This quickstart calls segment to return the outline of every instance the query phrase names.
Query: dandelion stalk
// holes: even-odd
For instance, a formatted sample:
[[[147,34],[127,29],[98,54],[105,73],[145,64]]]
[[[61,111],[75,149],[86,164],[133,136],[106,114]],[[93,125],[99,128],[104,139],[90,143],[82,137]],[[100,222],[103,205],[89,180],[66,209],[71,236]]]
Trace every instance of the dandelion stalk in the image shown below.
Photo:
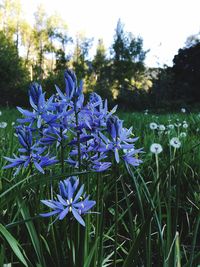
[[[177,231],[176,236],[177,236],[175,244],[175,248],[176,252],[175,255],[176,255],[175,262],[175,266],[180,267],[181,267],[181,260],[180,245],[180,239],[179,234]]]
[[[155,154],[156,164],[156,182],[159,181],[157,184],[157,200],[159,212],[158,211],[160,222],[161,223],[162,218],[161,218],[162,216],[161,211],[161,207],[160,192],[160,188],[159,173],[159,167],[158,154]]]

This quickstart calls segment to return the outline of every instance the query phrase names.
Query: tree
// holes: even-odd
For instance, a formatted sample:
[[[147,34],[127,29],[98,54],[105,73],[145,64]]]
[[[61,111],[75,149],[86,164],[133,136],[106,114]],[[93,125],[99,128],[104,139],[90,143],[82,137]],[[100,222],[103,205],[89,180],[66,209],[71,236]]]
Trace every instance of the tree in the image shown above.
[[[21,32],[21,40],[23,48],[24,53],[24,57],[26,66],[28,66],[29,62],[33,60],[35,52],[34,45],[34,33],[33,29],[30,25],[30,24],[25,21],[22,23]],[[31,62],[31,66],[33,63],[34,62]]]
[[[22,8],[20,0],[3,0],[1,5],[0,6],[0,21],[2,21],[2,25],[0,26],[0,30],[2,30],[7,37],[14,40],[17,48],[17,52],[19,49],[19,45],[21,29],[23,19],[22,18]]]
[[[189,103],[190,102],[196,102],[200,101],[200,60],[199,62],[200,54],[200,42],[199,42],[188,48],[184,48],[179,50],[177,55],[174,57],[173,62],[173,68],[172,68],[174,75],[174,79],[175,81],[173,98],[176,99],[181,99]]]
[[[112,99],[112,93],[110,89],[111,85],[110,87],[111,81],[110,82],[111,74],[111,68],[109,62],[109,61],[106,57],[106,50],[102,39],[99,39],[96,51],[96,53],[92,62],[92,65],[94,73],[95,80],[94,91],[101,95],[102,98],[107,99]]]
[[[133,83],[139,81],[141,77],[145,70],[144,61],[147,51],[143,51],[143,40],[139,37],[135,37],[130,33],[124,31],[124,26],[120,20],[119,20],[117,24],[117,28],[116,29],[114,38],[114,42],[112,46],[113,64],[113,78],[117,85],[119,91],[120,88],[127,89],[133,88]]]
[[[173,94],[174,84],[174,77],[173,72],[171,67],[165,66],[162,68],[154,68],[149,70],[150,74],[151,73],[153,85],[151,89],[150,88],[149,96],[151,100],[152,107],[159,108],[163,107],[167,108],[167,106],[172,107]]]
[[[28,77],[28,73],[23,64],[22,59],[18,56],[18,52],[16,46],[14,42],[8,38],[6,38],[5,34],[0,30],[0,45],[1,43],[0,50],[0,89],[1,93],[0,104],[3,105],[12,104],[16,105],[19,100],[19,94],[20,96],[20,101],[23,102],[23,98],[26,94],[24,89],[27,84]]]
[[[35,77],[34,78],[42,80],[44,75],[44,68],[45,70],[44,61],[45,49],[47,48],[49,44],[47,28],[47,15],[43,6],[41,5],[40,4],[37,8],[36,12],[34,14],[35,19],[34,30],[34,36],[35,46],[37,53],[37,61],[34,69],[35,73]]]
[[[67,58],[65,54],[66,52],[66,46],[67,44],[72,42],[72,38],[69,37],[67,33],[68,28],[67,25],[60,16],[56,13],[48,17],[46,22],[47,26],[47,31],[49,42],[47,46],[46,47],[46,51],[50,52],[51,58],[50,72],[52,72],[55,65],[55,60],[56,62],[56,70],[57,70],[64,65],[66,67]]]
[[[117,22],[117,27],[115,31],[114,40],[112,47],[112,90],[114,98],[119,102],[120,102],[127,106],[131,96],[134,97],[134,95],[127,91],[132,91],[138,89],[137,84],[143,80],[145,70],[144,61],[147,51],[143,51],[143,42],[142,38],[138,37],[137,38],[132,35],[132,33],[126,32],[124,30],[124,26],[120,20]]]
[[[193,46],[194,46],[200,42],[200,31],[198,34],[194,34],[189,36],[186,40],[185,44],[185,48],[189,48]]]
[[[88,73],[88,71],[92,71],[90,69],[91,65],[90,61],[88,59],[89,49],[91,48],[93,39],[87,38],[83,35],[82,34],[78,34],[76,40],[75,48],[73,56],[73,61],[72,63],[76,73],[77,78],[80,82],[80,80],[85,78]]]

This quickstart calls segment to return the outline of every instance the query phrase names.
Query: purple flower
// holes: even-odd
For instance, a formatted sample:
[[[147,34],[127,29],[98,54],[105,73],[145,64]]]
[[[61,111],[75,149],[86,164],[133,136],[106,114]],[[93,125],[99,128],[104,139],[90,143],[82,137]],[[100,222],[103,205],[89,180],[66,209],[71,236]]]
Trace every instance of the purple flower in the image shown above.
[[[82,108],[84,100],[83,89],[83,82],[81,81],[79,86],[77,85],[77,81],[75,73],[72,71],[67,69],[65,72],[64,76],[65,78],[65,86],[66,84],[65,91],[65,95],[56,85],[56,90],[58,95],[60,99],[60,103],[65,105],[66,107],[70,107],[70,109],[78,109]]]
[[[110,137],[111,138],[109,138],[103,134],[104,133],[99,132],[99,136],[101,139],[98,149],[99,152],[103,152],[105,153],[111,150],[114,154],[116,162],[119,163],[120,159],[120,151],[124,150],[133,151],[134,151],[134,142],[139,138],[131,138],[132,132],[132,128],[129,129],[123,128],[123,121],[118,119],[119,118],[115,116],[111,116],[107,121],[107,131]],[[134,154],[133,152],[129,158],[129,156],[125,157],[125,158],[128,163],[129,160],[129,164],[133,163],[133,156],[131,162],[130,157]],[[138,159],[137,162],[139,163]]]
[[[141,153],[142,151],[142,149],[136,149],[138,150],[133,149],[129,151],[124,155],[123,154],[122,158],[125,162],[126,163],[127,163],[135,167],[140,165],[141,162],[142,164],[142,160],[138,159],[138,153]]]
[[[21,123],[30,123],[30,126],[32,126],[34,122],[36,122],[37,128],[41,128],[42,124],[46,124],[56,120],[56,115],[49,113],[54,109],[53,102],[53,96],[49,99],[46,101],[44,97],[44,93],[39,96],[37,107],[33,102],[30,103],[33,109],[33,112],[20,108],[22,107],[17,107],[18,111],[26,118],[22,119],[18,119],[18,122]]]
[[[40,147],[39,148],[38,143],[33,144],[32,135],[32,131],[29,127],[19,126],[16,128],[16,132],[18,135],[19,142],[23,148],[19,148],[18,151],[23,154],[18,157],[14,155],[14,158],[4,157],[7,161],[11,162],[11,163],[5,166],[4,169],[10,168],[17,167],[17,169],[15,173],[15,175],[19,173],[19,172],[22,167],[26,168],[29,166],[33,165],[39,172],[44,173],[43,167],[45,167],[54,164],[58,162],[55,158],[55,157],[50,158],[48,154],[44,156],[45,155],[42,155],[46,149],[45,147]]]
[[[43,130],[43,135],[40,140],[39,143],[43,145],[53,145],[51,144],[56,143],[56,147],[58,147],[60,144],[62,140],[66,140],[68,138],[66,134],[67,133],[67,129],[63,130],[61,127],[61,129],[57,129],[56,127],[49,127]],[[61,130],[62,129],[62,132]]]
[[[32,153],[29,155],[20,155],[20,157],[15,156],[15,158],[4,157],[7,161],[11,162],[11,163],[7,165],[2,169],[14,168],[12,167],[17,167],[15,174],[16,175],[18,174],[22,167],[26,168],[32,164],[32,163],[39,172],[44,173],[43,167],[45,167],[51,165],[52,165],[58,162],[59,161],[54,158],[56,157],[49,158],[48,155],[44,156],[41,156],[39,152],[37,154],[33,153]]]
[[[31,104],[31,105],[36,106],[38,106],[39,102],[39,100],[42,94],[43,94],[41,85],[35,82],[31,84],[29,92],[29,100]]]
[[[84,192],[84,185],[81,186],[79,190],[78,191],[79,179],[76,177],[71,177],[67,179],[59,182],[59,188],[60,194],[57,194],[57,199],[55,200],[41,200],[42,203],[47,206],[54,210],[53,211],[46,213],[39,214],[43,217],[48,217],[57,214],[57,219],[62,220],[66,216],[71,213],[75,219],[82,225],[85,226],[85,223],[82,217],[85,214],[97,203],[93,200],[89,200],[89,198]]]

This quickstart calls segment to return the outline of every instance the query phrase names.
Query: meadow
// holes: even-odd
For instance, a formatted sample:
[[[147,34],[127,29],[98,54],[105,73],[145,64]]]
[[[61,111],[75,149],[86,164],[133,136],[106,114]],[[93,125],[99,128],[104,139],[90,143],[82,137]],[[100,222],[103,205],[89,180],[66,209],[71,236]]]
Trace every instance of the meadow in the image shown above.
[[[168,267],[176,266],[195,267],[200,265],[200,227],[200,182],[199,178],[200,170],[200,139],[200,114],[196,114],[184,109],[178,113],[166,114],[153,113],[150,111],[138,112],[120,112],[120,106],[116,113],[127,129],[132,128],[132,138],[139,137],[134,143],[135,149],[143,148],[135,156],[137,161],[138,157],[142,162],[136,166],[126,164],[111,153],[111,165],[102,172],[78,168],[68,165],[66,161],[60,161],[62,154],[58,147],[54,148],[60,160],[52,166],[48,166],[43,173],[39,172],[40,167],[34,169],[28,168],[20,170],[18,174],[14,176],[15,168],[2,169],[9,163],[4,157],[13,158],[13,154],[18,155],[20,146],[15,130],[17,118],[23,118],[17,109],[1,109],[0,124],[0,164],[1,168],[0,193],[0,238],[1,242],[0,253],[0,266],[39,266],[102,267],[113,266],[132,267],[136,266],[141,267],[159,266]],[[84,228],[81,218],[75,218],[70,212],[60,220],[56,220],[56,215],[45,218],[39,215],[48,211],[40,200],[54,199],[58,193],[58,182],[72,176],[78,177],[80,183],[85,185],[85,191],[95,203],[90,212],[86,212],[82,217],[85,223]],[[69,153],[69,148],[65,147],[64,156]]]

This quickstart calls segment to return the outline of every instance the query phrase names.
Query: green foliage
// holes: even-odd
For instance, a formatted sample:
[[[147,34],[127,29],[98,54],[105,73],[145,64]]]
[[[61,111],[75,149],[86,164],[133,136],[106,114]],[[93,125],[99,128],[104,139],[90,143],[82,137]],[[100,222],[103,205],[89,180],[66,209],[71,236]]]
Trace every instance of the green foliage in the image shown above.
[[[96,51],[96,53],[93,60],[92,65],[95,77],[95,80],[94,91],[98,93],[102,98],[107,99],[112,99],[112,92],[110,87],[111,83],[111,74],[112,70],[109,61],[106,56],[106,50],[104,46],[103,41],[102,39],[99,39]]]
[[[200,64],[199,60],[200,54],[200,42],[196,43],[188,48],[184,48],[179,50],[178,55],[175,56],[173,61],[174,63],[172,70],[174,74],[174,92],[173,97],[177,99],[177,98],[181,98],[185,101],[194,103],[195,102],[199,102],[200,100],[200,92],[199,88],[200,84],[200,77],[199,73],[200,69]]]
[[[90,66],[91,64],[87,59],[89,53],[89,49],[91,48],[93,39],[88,38],[84,37],[84,36],[80,34],[78,35],[77,35],[74,53],[73,56],[73,63],[72,63],[74,70],[75,70],[78,81],[79,81],[85,78],[89,72],[90,70]]]
[[[103,41],[99,40],[94,58],[90,58],[90,50],[92,46],[92,39],[87,37],[82,34],[78,34],[75,41],[68,35],[68,27],[64,20],[56,13],[48,15],[43,5],[38,6],[34,14],[34,22],[32,27],[24,18],[21,4],[19,0],[2,0],[0,7],[0,19],[2,23],[0,25],[0,39],[1,43],[0,56],[0,88],[2,96],[0,102],[1,105],[11,105],[26,104],[24,99],[28,88],[27,82],[32,81],[38,81],[51,87],[53,82],[59,83],[60,75],[66,67],[73,68],[77,74],[78,80],[84,79],[84,88],[85,94],[94,91],[103,97],[109,99],[112,104],[116,103],[121,105],[124,109],[131,110],[142,110],[150,107],[171,109],[175,110],[183,106],[189,106],[198,105],[200,99],[199,88],[200,83],[199,76],[199,34],[190,36],[187,39],[185,47],[179,50],[178,54],[174,58],[174,63],[173,67],[169,67],[165,66],[152,69],[148,69],[144,63],[145,58],[148,51],[144,51],[143,46],[143,40],[140,36],[136,37],[131,33],[126,31],[123,23],[119,20],[116,27],[111,49],[107,51],[104,46]],[[75,46],[73,52],[71,45]],[[20,99],[16,97],[20,93]],[[157,73],[154,78],[153,72]]]
[[[0,232],[1,234],[9,244],[13,251],[16,255],[18,259],[22,262],[23,265],[27,267],[28,265],[24,256],[21,251],[22,250],[21,247],[18,242],[7,230],[1,223],[0,225]]]
[[[113,79],[118,82],[119,90],[125,88],[129,88],[129,83],[131,84],[133,78],[135,82],[140,80],[140,76],[145,70],[144,64],[144,60],[147,52],[143,51],[143,40],[139,37],[135,38],[132,34],[124,31],[124,26],[119,19],[117,26],[114,38],[114,42],[112,46],[113,52]]]
[[[117,245],[117,266],[133,266],[137,267],[144,266],[151,266],[174,267],[179,265],[187,267],[192,266],[198,266],[200,257],[198,248],[200,244],[198,238],[200,226],[199,207],[199,196],[200,184],[199,180],[200,166],[199,140],[200,118],[198,114],[169,114],[165,115],[134,113],[121,113],[120,116],[128,127],[133,126],[135,135],[140,137],[137,143],[137,147],[144,147],[143,163],[137,170],[129,168],[127,171],[122,163],[116,173],[112,171],[96,175],[92,173],[76,173],[85,184],[86,188],[90,188],[91,198],[97,200],[96,213],[87,215],[86,222],[86,230],[81,232],[75,224],[70,225],[67,220],[54,223],[50,220],[37,216],[42,210],[40,206],[40,199],[50,198],[52,186],[57,186],[58,181],[72,174],[69,168],[66,173],[60,175],[59,169],[53,169],[44,175],[31,175],[24,172],[14,178],[11,170],[0,170],[0,179],[2,185],[0,193],[0,215],[1,219],[0,236],[2,243],[0,255],[0,263],[19,262],[28,266],[51,266],[61,267],[71,259],[70,266],[100,267],[113,266],[115,231],[114,223],[115,219],[114,191],[117,180],[118,197],[117,222],[118,226]],[[4,154],[11,155],[17,151],[17,143],[11,123],[18,115],[14,110],[2,109],[1,121],[7,121],[8,125],[6,129],[0,128],[0,163],[1,167],[5,166]],[[149,127],[150,122],[167,125],[172,124],[181,124],[168,132],[153,131]],[[181,139],[182,146],[176,150],[169,146],[169,141],[172,137],[179,136],[182,130],[187,131],[187,136]],[[149,148],[152,143],[160,143],[164,149],[159,155],[157,162],[154,154],[150,153]],[[181,123],[186,119],[189,127],[185,130]],[[77,233],[82,233],[79,237]]]
[[[6,37],[3,32],[0,32],[0,44],[1,42],[0,51],[0,88],[1,94],[0,105],[9,105],[23,103],[25,96],[26,96],[25,91],[27,84],[28,79],[29,79],[27,70],[24,66],[22,59],[18,56],[18,52],[16,47],[13,41],[7,38]],[[18,97],[20,94],[20,100]]]
[[[200,42],[198,36],[192,36],[187,39],[186,43],[186,47],[179,49],[178,54],[174,56],[173,62],[173,66],[171,67],[164,66],[163,68],[158,68],[154,71],[158,73],[153,79],[153,86],[150,91],[151,101],[152,106],[157,108],[162,107],[167,107],[175,110],[175,109],[183,107],[183,106],[188,107],[194,106],[195,104],[199,104],[200,98],[200,93],[199,89],[200,83],[199,73],[200,67],[199,61],[200,51]]]
[[[170,100],[172,100],[173,91],[174,87],[174,74],[172,68],[165,66],[167,67],[155,69],[157,70],[150,70],[153,72],[155,71],[156,73],[156,77],[153,78],[153,85],[150,91],[149,97],[151,98],[151,103],[153,107],[158,108],[164,106],[166,107],[167,103]],[[183,106],[183,105],[182,101],[177,107],[177,108],[181,108]],[[172,106],[172,104],[169,105]],[[181,103],[181,107],[180,106]]]

